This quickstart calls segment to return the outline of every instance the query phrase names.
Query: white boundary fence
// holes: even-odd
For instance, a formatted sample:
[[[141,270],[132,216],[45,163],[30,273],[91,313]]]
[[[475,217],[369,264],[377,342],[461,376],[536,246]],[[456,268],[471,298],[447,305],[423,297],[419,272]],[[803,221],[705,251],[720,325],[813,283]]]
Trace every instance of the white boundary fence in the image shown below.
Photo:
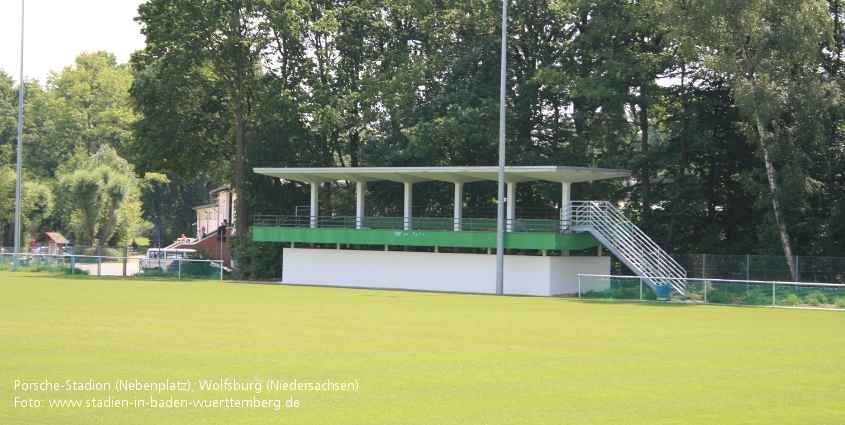
[[[675,300],[709,304],[738,305],[799,306],[845,309],[845,284],[810,283],[798,282],[684,278],[687,288],[687,300]],[[624,300],[657,300],[657,294],[644,282],[644,278],[633,276],[592,275],[580,274],[578,298],[598,298]],[[600,291],[582,291],[582,287],[589,288],[606,288]]]
[[[59,271],[71,274],[83,274],[95,276],[115,276],[153,278],[195,279],[214,280],[223,280],[225,275],[231,272],[227,268],[221,267],[219,261],[191,259],[170,259],[154,264],[157,260],[125,256],[36,254],[22,253],[19,257],[19,270],[30,271]],[[14,257],[13,253],[5,252],[0,254],[0,270],[11,270]]]

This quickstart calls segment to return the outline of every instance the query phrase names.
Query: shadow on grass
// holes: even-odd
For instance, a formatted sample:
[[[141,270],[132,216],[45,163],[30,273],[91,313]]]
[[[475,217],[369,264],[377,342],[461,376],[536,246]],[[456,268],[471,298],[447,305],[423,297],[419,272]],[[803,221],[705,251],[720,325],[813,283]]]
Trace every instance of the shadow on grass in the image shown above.
[[[121,280],[130,281],[138,279],[131,276],[101,276],[80,274],[58,273],[42,272],[22,271],[20,272],[7,272],[11,275],[14,275],[14,277],[22,279],[32,278],[45,279],[49,278],[52,279],[79,280]]]
[[[610,304],[617,305],[635,305],[654,307],[654,306],[668,308],[684,308],[701,306],[710,304],[666,301],[634,300],[593,299],[575,298],[558,298],[561,300],[565,300],[574,301],[579,303],[601,305],[606,305]]]

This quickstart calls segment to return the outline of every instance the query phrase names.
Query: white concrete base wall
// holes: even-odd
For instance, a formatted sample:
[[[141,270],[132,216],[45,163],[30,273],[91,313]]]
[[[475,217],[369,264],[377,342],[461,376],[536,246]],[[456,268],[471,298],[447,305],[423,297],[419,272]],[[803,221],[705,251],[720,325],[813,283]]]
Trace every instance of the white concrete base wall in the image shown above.
[[[496,265],[496,255],[381,251],[284,248],[283,281],[289,284],[320,285],[332,286],[479,293],[495,293]],[[575,257],[506,255],[504,267],[504,294],[546,296],[578,293],[578,274],[610,274],[610,257]],[[582,291],[606,289],[602,288],[582,288]]]

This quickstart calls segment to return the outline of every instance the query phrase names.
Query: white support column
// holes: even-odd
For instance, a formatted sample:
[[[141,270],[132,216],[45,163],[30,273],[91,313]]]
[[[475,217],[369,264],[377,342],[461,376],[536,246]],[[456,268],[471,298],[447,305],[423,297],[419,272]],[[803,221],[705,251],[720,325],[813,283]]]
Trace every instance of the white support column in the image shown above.
[[[506,232],[513,232],[513,225],[515,217],[516,197],[515,193],[516,191],[516,183],[507,182],[507,194],[506,205],[507,209],[506,216]]]
[[[454,231],[462,231],[462,218],[463,196],[463,183],[455,182],[454,205]]]
[[[404,230],[411,230],[412,212],[413,183],[405,182],[404,185]]]
[[[319,188],[320,183],[316,182],[310,182],[311,190],[310,213],[309,211],[310,219],[310,228],[316,228],[318,223],[317,216],[318,218],[318,208],[319,200],[318,202]]]
[[[363,226],[364,215],[365,189],[366,183],[361,181],[356,182],[356,229],[361,229]]]
[[[562,213],[561,218],[561,222],[562,230],[569,230],[571,227],[571,210],[570,206],[571,200],[571,183],[567,182],[562,182],[562,190],[561,209]]]

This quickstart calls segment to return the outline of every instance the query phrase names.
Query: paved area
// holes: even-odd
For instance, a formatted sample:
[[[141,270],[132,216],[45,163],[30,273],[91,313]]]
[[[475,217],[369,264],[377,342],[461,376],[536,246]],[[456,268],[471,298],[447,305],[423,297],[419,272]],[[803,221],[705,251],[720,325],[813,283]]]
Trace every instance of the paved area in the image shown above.
[[[124,275],[122,262],[117,263],[111,262],[104,262],[99,267],[99,275],[98,272],[98,264],[75,264],[76,268],[88,271],[90,275],[94,276],[98,275],[105,276],[122,276]],[[126,276],[132,276],[137,274],[139,269],[139,264],[137,259],[128,259],[126,265]]]

